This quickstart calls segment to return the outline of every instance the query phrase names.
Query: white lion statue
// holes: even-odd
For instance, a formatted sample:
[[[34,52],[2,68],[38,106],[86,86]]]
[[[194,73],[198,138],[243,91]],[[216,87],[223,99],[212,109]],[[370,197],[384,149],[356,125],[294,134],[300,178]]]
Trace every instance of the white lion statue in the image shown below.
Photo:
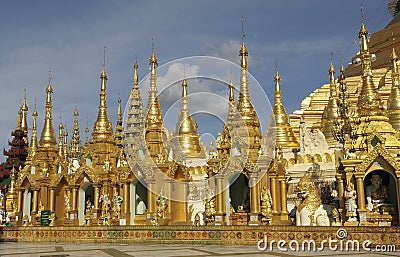
[[[296,226],[330,226],[330,221],[327,212],[324,207],[321,201],[320,195],[316,186],[309,175],[304,175],[299,181],[297,185],[298,197],[303,199],[301,203],[297,206],[296,215]]]

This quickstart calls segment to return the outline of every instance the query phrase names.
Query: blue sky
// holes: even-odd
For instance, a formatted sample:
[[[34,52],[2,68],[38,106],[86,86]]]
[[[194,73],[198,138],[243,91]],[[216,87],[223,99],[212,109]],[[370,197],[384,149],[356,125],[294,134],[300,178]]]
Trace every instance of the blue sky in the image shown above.
[[[148,72],[148,62],[151,51],[151,38],[154,37],[156,53],[160,65],[178,58],[201,55],[215,56],[239,63],[238,53],[241,36],[241,15],[245,16],[246,43],[249,51],[249,71],[256,78],[273,102],[275,60],[278,59],[284,103],[289,113],[299,108],[301,100],[316,88],[328,82],[329,51],[333,49],[335,67],[339,66],[339,42],[343,42],[343,61],[348,62],[358,49],[354,43],[360,24],[360,1],[339,0],[333,1],[310,0],[252,1],[124,1],[89,0],[83,1],[72,0],[68,1],[5,1],[0,8],[0,52],[0,93],[3,97],[0,103],[1,122],[0,127],[0,146],[8,149],[7,143],[10,133],[16,126],[18,108],[26,87],[29,107],[29,127],[33,126],[31,116],[36,98],[39,113],[38,124],[39,134],[43,126],[45,93],[49,70],[51,70],[54,106],[53,111],[54,127],[58,126],[60,114],[69,131],[73,128],[73,111],[76,101],[80,114],[79,118],[82,138],[87,116],[90,130],[96,118],[100,84],[99,77],[103,62],[103,47],[107,45],[106,58],[106,67],[109,78],[108,85],[108,108],[111,120],[115,124],[117,99],[120,94],[124,105],[132,85],[132,65],[136,58],[139,64],[139,78],[144,77]],[[388,13],[386,0],[364,0],[365,23],[371,33],[382,29],[392,19]],[[147,98],[147,92],[142,92],[143,97]]]

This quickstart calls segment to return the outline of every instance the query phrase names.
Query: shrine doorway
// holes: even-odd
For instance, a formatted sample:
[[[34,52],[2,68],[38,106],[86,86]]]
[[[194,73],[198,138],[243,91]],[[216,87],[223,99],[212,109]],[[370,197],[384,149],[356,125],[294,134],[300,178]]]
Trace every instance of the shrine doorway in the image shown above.
[[[381,199],[388,197],[383,201],[385,201],[384,206],[388,206],[388,209],[385,208],[385,212],[387,210],[392,214],[397,216],[393,220],[392,225],[398,225],[400,220],[399,217],[399,193],[397,180],[395,176],[392,172],[387,171],[383,169],[374,170],[366,174],[364,178],[364,191],[366,199],[365,200],[367,210],[368,208],[368,201],[367,196],[368,187],[371,186],[373,178],[374,177],[379,180],[380,177],[381,184],[383,189],[379,189],[380,193],[376,193],[376,195],[382,195]],[[383,196],[386,194],[385,191],[387,192],[387,196]],[[389,210],[394,209],[391,211]]]
[[[239,205],[243,207],[243,211],[248,212],[250,211],[250,194],[249,181],[247,177],[242,173],[237,173],[230,176],[228,182],[229,180],[229,195],[231,202],[231,204],[235,212],[237,213]]]
[[[56,221],[62,221],[66,219],[70,219],[69,214],[67,215],[65,211],[66,209],[66,201],[65,197],[67,185],[67,182],[65,178],[62,178],[57,189],[55,191],[55,206],[54,210],[56,217]],[[69,196],[70,205],[71,207],[71,199]]]
[[[92,208],[93,208],[94,202],[94,189],[92,184],[88,183],[84,183],[79,189],[78,200],[78,213],[79,225],[84,225],[85,220],[86,204],[86,200],[90,200],[92,204]],[[92,218],[96,218],[98,217],[94,217]]]
[[[147,187],[142,183],[145,183],[141,180],[136,179],[130,183],[130,206],[131,214],[130,225],[134,225],[134,221],[135,215],[140,215],[145,214],[148,204],[148,192]]]
[[[23,205],[22,214],[22,218],[26,216],[28,216],[28,217],[31,222],[32,201],[32,191],[30,187],[29,187],[25,189],[23,195]]]

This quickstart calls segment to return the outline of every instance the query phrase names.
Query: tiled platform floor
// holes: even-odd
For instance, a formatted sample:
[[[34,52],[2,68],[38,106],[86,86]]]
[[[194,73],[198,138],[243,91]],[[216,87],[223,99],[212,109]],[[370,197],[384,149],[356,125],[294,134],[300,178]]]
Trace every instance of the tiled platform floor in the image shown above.
[[[155,244],[151,245],[141,244],[82,244],[60,243],[26,243],[2,242],[0,245],[0,257],[7,257],[14,256],[23,257],[27,256],[38,257],[68,257],[66,256],[76,257],[80,256],[85,257],[93,256],[98,257],[107,257],[111,256],[118,257],[126,257],[133,256],[148,257],[153,256],[157,257],[190,256],[204,257],[217,256],[276,256],[281,257],[298,256],[328,256],[339,255],[343,257],[358,255],[358,257],[375,257],[382,256],[386,257],[395,256],[400,256],[400,251],[394,252],[378,253],[361,251],[359,252],[334,252],[327,250],[320,252],[282,252],[277,250],[261,252],[256,246],[230,246],[208,245],[169,245]]]

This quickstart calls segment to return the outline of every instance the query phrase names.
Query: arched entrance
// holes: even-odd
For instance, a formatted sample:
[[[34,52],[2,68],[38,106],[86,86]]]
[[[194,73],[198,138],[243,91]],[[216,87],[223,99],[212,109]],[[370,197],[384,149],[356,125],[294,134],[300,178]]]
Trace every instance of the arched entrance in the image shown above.
[[[398,184],[396,178],[392,172],[387,171],[383,169],[374,170],[366,174],[364,178],[364,188],[366,207],[369,211],[383,213],[387,213],[392,215],[393,219],[391,225],[399,225],[399,214],[398,216],[399,205]]]
[[[130,225],[134,224],[135,215],[140,215],[145,214],[148,204],[148,191],[145,185],[141,184],[145,182],[140,180],[136,179],[130,183],[130,206],[131,214]]]
[[[22,218],[26,216],[28,216],[29,220],[31,220],[32,202],[32,191],[30,187],[29,187],[25,189],[23,195],[23,203],[22,214]]]
[[[92,206],[93,204],[94,194],[94,190],[93,185],[88,183],[84,183],[79,189],[78,202],[78,213],[79,225],[84,225],[84,220],[86,208],[86,201],[89,200],[92,202]]]
[[[62,223],[65,219],[69,219],[69,216],[66,216],[65,211],[66,206],[65,205],[65,197],[67,185],[65,178],[61,178],[63,179],[59,182],[59,185],[57,189],[55,191],[55,205],[54,211],[56,216],[56,220],[58,224],[62,224]],[[71,198],[70,201],[71,203]]]
[[[229,195],[231,202],[232,206],[236,212],[237,210],[238,212],[238,206],[242,206],[243,207],[243,211],[248,212],[250,211],[250,194],[249,181],[247,177],[242,173],[238,173],[231,175],[229,178]]]

